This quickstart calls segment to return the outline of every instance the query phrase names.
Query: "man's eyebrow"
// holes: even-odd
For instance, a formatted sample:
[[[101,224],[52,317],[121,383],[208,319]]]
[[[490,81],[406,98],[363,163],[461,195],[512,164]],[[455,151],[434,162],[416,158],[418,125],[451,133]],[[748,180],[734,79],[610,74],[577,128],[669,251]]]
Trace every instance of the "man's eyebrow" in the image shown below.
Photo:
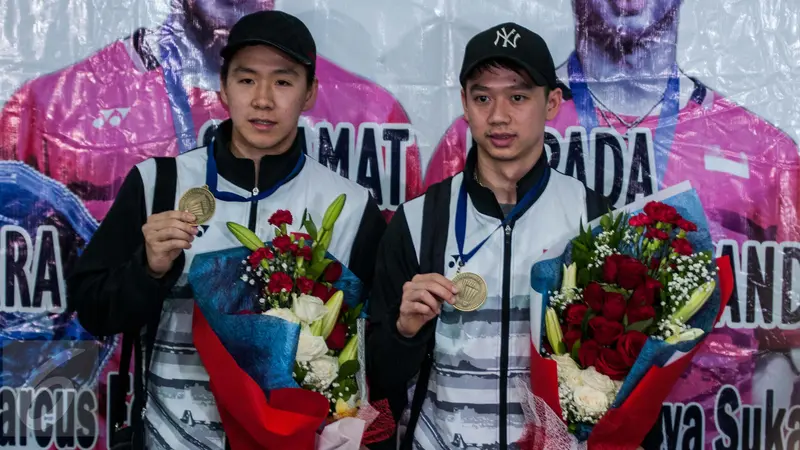
[[[520,81],[504,89],[513,90],[529,90],[535,88],[532,84],[525,81]],[[474,84],[469,89],[470,93],[481,92],[487,92],[491,90],[487,87],[479,84]]]
[[[293,68],[279,68],[281,69],[277,69],[272,72],[274,74],[278,74],[291,75],[300,76],[299,72]]]
[[[233,69],[234,74],[235,73],[253,74],[257,74],[257,71],[251,68],[244,66],[238,66]]]
[[[488,92],[489,88],[485,86],[478,84],[473,84],[469,89],[470,93],[479,92]]]

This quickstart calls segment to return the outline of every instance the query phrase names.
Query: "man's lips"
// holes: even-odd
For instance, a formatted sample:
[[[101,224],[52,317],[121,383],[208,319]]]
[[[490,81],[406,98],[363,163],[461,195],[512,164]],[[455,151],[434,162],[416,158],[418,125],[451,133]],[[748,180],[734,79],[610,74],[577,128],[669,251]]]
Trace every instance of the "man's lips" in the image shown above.
[[[249,121],[255,129],[263,131],[267,131],[273,128],[276,124],[276,122],[271,121],[264,119],[250,119]]]
[[[488,136],[493,145],[498,148],[509,147],[516,137],[516,135],[512,133],[493,133]]]

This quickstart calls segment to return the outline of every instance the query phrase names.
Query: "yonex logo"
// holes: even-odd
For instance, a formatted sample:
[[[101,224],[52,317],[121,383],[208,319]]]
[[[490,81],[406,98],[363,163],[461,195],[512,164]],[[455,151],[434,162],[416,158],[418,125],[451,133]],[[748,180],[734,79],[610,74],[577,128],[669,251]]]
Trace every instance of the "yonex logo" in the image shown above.
[[[131,108],[117,108],[101,110],[101,116],[97,118],[93,121],[93,126],[98,129],[104,127],[107,123],[114,127],[118,127],[123,119],[127,116]]]

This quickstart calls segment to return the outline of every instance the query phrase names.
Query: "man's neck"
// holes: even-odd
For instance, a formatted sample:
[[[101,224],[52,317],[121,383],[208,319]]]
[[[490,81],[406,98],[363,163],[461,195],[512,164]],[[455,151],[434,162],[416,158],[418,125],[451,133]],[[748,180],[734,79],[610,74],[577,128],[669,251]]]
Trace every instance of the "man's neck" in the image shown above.
[[[576,48],[590,91],[603,103],[595,106],[610,110],[620,115],[641,116],[654,113],[660,110],[660,105],[653,108],[662,98],[676,60],[676,46],[678,22],[676,13],[671,13],[644,35],[636,37],[622,36],[618,33],[598,33],[581,28],[576,29]]]
[[[171,40],[178,54],[172,57],[179,62],[182,74],[182,80],[188,85],[211,91],[219,91],[219,77],[221,65],[220,52],[223,46],[223,41],[215,38],[218,34],[227,33],[227,30],[208,30],[187,21],[184,14],[174,14],[169,16],[165,28],[167,36],[160,37]]]
[[[255,148],[245,143],[243,138],[241,138],[235,131],[231,138],[230,150],[235,157],[242,159],[249,159],[253,161],[255,169],[255,179],[258,180],[261,159],[266,156],[277,156],[290,151],[296,137],[296,129],[286,140],[274,148],[264,149]]]
[[[493,192],[499,204],[513,205],[517,203],[517,184],[535,165],[543,153],[543,145],[540,150],[533,152],[521,159],[507,161],[491,159],[485,151],[478,149],[475,178],[479,183]]]

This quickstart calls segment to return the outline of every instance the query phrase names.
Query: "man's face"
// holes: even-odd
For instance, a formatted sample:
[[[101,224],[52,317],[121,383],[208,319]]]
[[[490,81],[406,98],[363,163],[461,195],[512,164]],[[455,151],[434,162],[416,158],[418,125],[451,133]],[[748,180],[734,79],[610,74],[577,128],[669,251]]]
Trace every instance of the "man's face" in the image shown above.
[[[541,148],[543,141],[545,122],[556,116],[561,100],[561,92],[558,88],[545,97],[545,87],[535,86],[528,74],[522,71],[518,72],[507,68],[490,67],[479,72],[468,80],[462,94],[462,102],[466,119],[473,137],[480,148],[484,149],[493,160],[511,161],[520,159]]]
[[[680,7],[681,0],[573,0],[574,7],[577,21],[590,28],[607,30],[625,35],[638,36],[660,22],[670,13]]]
[[[274,7],[274,0],[182,0],[184,4],[183,7],[187,16],[191,20],[196,21],[201,24],[202,28],[212,30],[227,30],[233,26],[240,18],[248,14],[265,10],[272,10]]]
[[[298,63],[282,52],[270,46],[260,45],[245,47],[235,53],[229,67],[226,81],[221,84],[221,99],[228,109],[233,123],[234,144],[262,152],[279,153],[286,150],[291,144],[301,113],[312,108],[316,99],[317,85],[316,79],[309,87],[307,82],[306,67]]]

